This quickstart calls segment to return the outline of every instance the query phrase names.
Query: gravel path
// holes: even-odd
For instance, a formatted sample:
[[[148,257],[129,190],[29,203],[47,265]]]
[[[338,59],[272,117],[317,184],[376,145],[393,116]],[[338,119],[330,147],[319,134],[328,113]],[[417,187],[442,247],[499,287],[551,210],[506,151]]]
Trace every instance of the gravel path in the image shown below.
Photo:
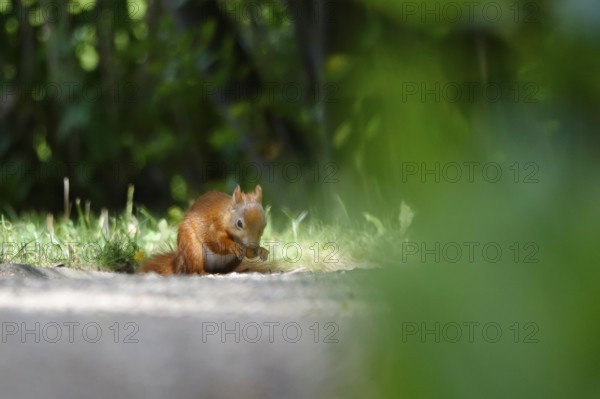
[[[34,268],[20,265],[0,265],[0,315],[2,339],[0,346],[0,396],[4,398],[230,398],[360,397],[368,388],[368,378],[365,373],[365,342],[372,327],[372,306],[361,287],[367,271],[320,274],[237,274],[202,277],[161,277],[154,275],[127,275],[59,269]]]

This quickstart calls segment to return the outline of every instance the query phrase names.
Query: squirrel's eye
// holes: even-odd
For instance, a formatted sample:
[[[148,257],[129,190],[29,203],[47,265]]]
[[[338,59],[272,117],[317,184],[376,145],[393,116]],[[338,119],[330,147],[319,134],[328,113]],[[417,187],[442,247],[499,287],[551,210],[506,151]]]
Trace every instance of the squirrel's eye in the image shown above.
[[[241,219],[238,219],[237,223],[236,223],[238,228],[241,228],[239,229],[243,228],[243,223]]]

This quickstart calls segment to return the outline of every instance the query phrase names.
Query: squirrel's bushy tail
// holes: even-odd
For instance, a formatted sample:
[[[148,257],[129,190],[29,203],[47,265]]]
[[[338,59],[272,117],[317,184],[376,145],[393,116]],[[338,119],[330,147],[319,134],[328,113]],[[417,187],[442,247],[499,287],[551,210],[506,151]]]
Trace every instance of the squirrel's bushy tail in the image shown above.
[[[155,255],[145,260],[144,261],[140,269],[140,273],[144,273],[153,272],[163,275],[169,275],[174,274],[174,261],[176,256],[175,252],[169,252]]]

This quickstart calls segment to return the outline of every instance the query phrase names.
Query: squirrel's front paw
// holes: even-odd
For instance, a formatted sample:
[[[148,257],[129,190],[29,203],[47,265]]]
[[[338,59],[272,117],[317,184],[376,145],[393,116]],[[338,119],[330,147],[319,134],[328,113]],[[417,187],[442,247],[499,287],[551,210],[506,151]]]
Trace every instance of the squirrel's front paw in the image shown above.
[[[262,247],[259,247],[257,251],[258,253],[258,255],[262,261],[266,261],[269,255],[269,251]]]
[[[249,247],[246,250],[246,257],[251,259],[253,258],[260,257],[260,259],[264,261],[268,258],[269,252],[269,251],[264,248],[260,247],[255,248]]]
[[[239,259],[243,259],[246,254],[246,247],[241,244],[237,243],[234,244],[233,251],[234,255]]]
[[[258,256],[257,249],[258,251],[258,248],[252,247],[247,247],[246,249],[245,256],[250,259],[254,258]]]

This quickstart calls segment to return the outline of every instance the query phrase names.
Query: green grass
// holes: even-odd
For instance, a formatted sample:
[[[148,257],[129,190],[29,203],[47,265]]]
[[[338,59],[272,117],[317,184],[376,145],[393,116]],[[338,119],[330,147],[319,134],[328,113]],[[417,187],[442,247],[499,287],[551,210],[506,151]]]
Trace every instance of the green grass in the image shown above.
[[[13,216],[0,215],[0,238],[1,242],[0,263],[20,263],[38,266],[63,266],[89,270],[98,270],[124,272],[135,272],[144,258],[158,252],[168,251],[176,247],[176,230],[185,210],[175,207],[169,209],[165,217],[155,217],[143,207],[133,205],[133,189],[131,188],[124,209],[119,214],[110,214],[104,209],[98,215],[92,211],[88,203],[82,208],[79,200],[75,201],[75,215],[70,215],[71,202],[66,201],[64,215],[57,215],[38,213]],[[307,212],[294,213],[286,209],[274,210],[267,205],[267,227],[262,238],[262,246],[271,251],[268,261],[263,264],[250,260],[253,269],[273,272],[312,271],[336,271],[381,264],[392,245],[401,239],[401,221],[387,225],[370,215],[357,215],[356,222],[337,225],[330,225],[322,223]],[[277,230],[272,227],[276,218],[276,226],[284,226]]]

